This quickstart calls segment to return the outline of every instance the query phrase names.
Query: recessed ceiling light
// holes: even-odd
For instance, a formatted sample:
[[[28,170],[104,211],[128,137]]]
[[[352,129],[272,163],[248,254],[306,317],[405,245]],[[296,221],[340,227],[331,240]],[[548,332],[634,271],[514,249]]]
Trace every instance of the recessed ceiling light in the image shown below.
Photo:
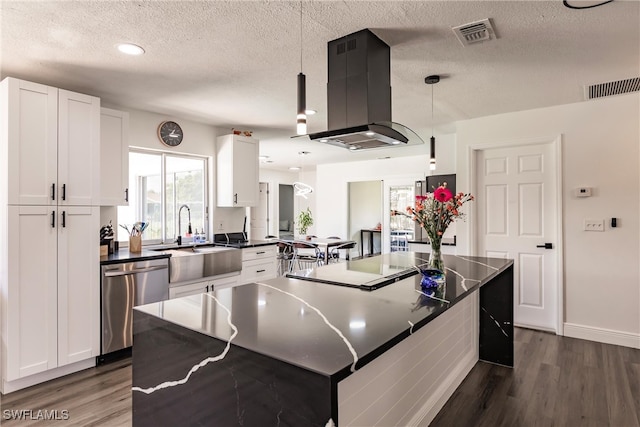
[[[350,145],[349,150],[356,150],[360,147],[356,146],[351,146]]]
[[[317,113],[317,111],[312,109],[305,109],[305,114],[308,115],[313,115]]]
[[[116,46],[119,51],[126,54],[135,56],[140,55],[145,53],[145,50],[141,47],[137,45],[128,43],[121,43]]]
[[[299,171],[300,169],[300,167],[289,167],[289,170],[294,171]]]
[[[400,143],[399,141],[395,140],[393,142],[392,140],[392,145],[396,145]]]
[[[320,138],[319,142],[325,143],[329,141],[326,139],[321,139]]]

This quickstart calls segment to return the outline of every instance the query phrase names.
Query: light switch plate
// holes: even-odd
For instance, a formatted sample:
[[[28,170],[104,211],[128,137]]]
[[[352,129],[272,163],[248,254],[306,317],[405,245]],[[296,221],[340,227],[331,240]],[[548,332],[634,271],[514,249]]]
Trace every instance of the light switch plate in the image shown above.
[[[603,232],[604,230],[604,220],[602,219],[585,219],[584,222],[584,231],[598,231]]]

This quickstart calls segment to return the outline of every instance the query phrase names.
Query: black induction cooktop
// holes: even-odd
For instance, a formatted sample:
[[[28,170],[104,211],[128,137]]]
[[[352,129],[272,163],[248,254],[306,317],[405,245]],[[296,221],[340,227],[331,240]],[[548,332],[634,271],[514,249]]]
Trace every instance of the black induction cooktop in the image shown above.
[[[358,259],[324,266],[309,270],[303,270],[287,274],[287,277],[328,284],[351,287],[369,291],[375,290],[419,273],[415,267],[425,267],[428,260],[413,252],[395,252],[375,257]]]

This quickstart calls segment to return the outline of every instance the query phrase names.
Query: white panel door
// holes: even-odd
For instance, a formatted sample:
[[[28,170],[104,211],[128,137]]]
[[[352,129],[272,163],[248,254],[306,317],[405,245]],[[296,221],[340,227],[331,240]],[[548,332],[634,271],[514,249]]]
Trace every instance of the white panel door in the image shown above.
[[[57,203],[67,205],[99,205],[100,155],[100,99],[90,96],[67,91],[60,89],[58,97],[59,108],[58,133],[58,183],[60,195]]]
[[[557,331],[557,260],[556,256],[557,216],[556,187],[557,181],[555,152],[551,144],[537,144],[505,148],[478,150],[476,159],[478,192],[476,199],[478,214],[478,254],[482,256],[514,259],[514,321],[515,325]],[[544,249],[544,243],[551,243],[554,249]]]
[[[250,208],[250,235],[251,239],[258,240],[264,239],[266,235],[270,234],[268,226],[268,183],[261,182],[259,185],[259,202],[257,206]]]
[[[6,116],[6,129],[1,130],[3,141],[0,146],[7,144],[8,156],[8,203],[12,205],[55,205],[54,194],[57,177],[57,109],[58,89],[51,87],[7,77],[2,84],[2,110]]]
[[[7,371],[4,380],[11,381],[51,369],[57,366],[57,234],[57,220],[55,208],[44,206],[8,206],[8,237],[11,247],[8,253],[8,274],[7,293],[4,297],[9,301],[6,314],[7,324],[3,326],[7,332],[6,341],[7,355]]]
[[[57,297],[58,309],[58,365],[61,366],[97,356],[100,349],[100,331],[99,318],[100,310],[99,232],[99,207],[79,206],[65,206],[58,209],[58,293]]]

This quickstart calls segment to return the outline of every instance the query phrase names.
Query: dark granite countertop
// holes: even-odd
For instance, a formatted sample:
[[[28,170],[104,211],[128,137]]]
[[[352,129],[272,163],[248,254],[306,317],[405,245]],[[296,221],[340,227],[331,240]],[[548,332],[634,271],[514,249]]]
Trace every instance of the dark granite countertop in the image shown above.
[[[159,251],[143,249],[140,253],[132,253],[127,249],[121,249],[109,255],[100,257],[100,265],[104,265],[128,262],[143,261],[162,258],[167,258],[171,256],[170,254]]]
[[[283,277],[137,307],[135,309],[204,334],[288,363],[340,380],[378,356],[426,324],[513,264],[513,260],[443,255],[447,271],[446,302],[431,299],[420,292],[420,275],[416,274],[376,290],[372,291]],[[417,260],[428,260],[428,254],[407,252]],[[368,262],[377,258],[371,257]]]

